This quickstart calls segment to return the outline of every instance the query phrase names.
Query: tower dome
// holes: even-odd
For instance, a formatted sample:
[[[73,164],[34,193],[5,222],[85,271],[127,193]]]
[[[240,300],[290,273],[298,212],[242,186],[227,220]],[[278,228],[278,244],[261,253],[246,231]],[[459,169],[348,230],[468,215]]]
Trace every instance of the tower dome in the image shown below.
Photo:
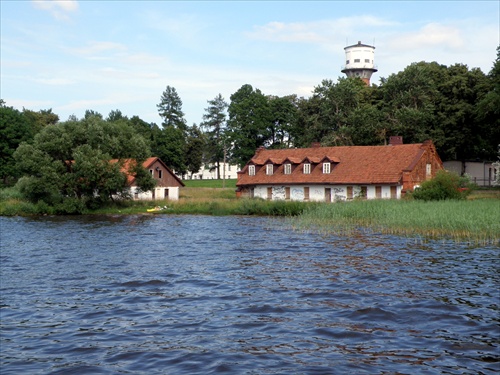
[[[374,64],[374,53],[375,47],[361,43],[359,40],[357,44],[345,47],[345,58],[346,62],[341,72],[344,73],[349,77],[360,77],[368,86],[370,83],[370,79],[373,73],[377,71],[377,70]]]

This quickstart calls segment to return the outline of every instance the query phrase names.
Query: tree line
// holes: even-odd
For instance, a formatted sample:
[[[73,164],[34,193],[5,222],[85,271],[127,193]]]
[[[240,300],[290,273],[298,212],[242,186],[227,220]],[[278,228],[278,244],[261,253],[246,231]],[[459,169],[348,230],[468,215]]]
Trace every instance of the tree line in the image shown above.
[[[182,101],[174,87],[166,86],[157,106],[162,121],[161,125],[146,122],[137,116],[127,117],[118,109],[110,112],[107,117],[88,109],[81,120],[72,115],[67,121],[60,121],[59,116],[50,109],[36,112],[28,109],[16,110],[2,100],[0,104],[0,172],[2,185],[12,185],[24,176],[23,186],[39,185],[39,180],[26,181],[46,168],[48,176],[56,176],[64,161],[88,159],[87,172],[104,160],[130,158],[142,160],[149,156],[158,156],[179,175],[195,174],[203,164],[214,165],[220,178],[219,164],[224,160],[243,166],[261,146],[272,148],[307,147],[318,141],[324,146],[383,145],[393,135],[402,136],[405,143],[418,143],[431,138],[443,160],[496,160],[500,141],[500,46],[491,71],[487,74],[476,68],[471,69],[462,64],[447,66],[432,62],[413,63],[400,72],[381,78],[380,84],[367,86],[358,78],[338,78],[336,82],[326,79],[316,86],[308,99],[293,94],[281,97],[266,94],[246,83],[231,95],[228,102],[219,94],[208,102],[200,124],[187,125],[182,108]],[[81,187],[70,192],[74,195],[90,193]],[[105,193],[112,197],[118,190],[117,185]],[[71,184],[65,181],[65,188],[55,188],[54,193],[68,188]],[[45,176],[47,182],[55,179]]]

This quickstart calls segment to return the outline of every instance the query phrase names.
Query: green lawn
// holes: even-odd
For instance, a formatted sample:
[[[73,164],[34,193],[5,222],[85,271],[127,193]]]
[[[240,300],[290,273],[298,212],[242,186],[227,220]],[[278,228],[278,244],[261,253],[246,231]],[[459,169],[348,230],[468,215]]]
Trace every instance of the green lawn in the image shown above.
[[[236,188],[236,179],[228,179],[224,180],[220,179],[204,179],[200,180],[183,180],[186,187],[191,188],[224,188],[222,187],[229,188]]]

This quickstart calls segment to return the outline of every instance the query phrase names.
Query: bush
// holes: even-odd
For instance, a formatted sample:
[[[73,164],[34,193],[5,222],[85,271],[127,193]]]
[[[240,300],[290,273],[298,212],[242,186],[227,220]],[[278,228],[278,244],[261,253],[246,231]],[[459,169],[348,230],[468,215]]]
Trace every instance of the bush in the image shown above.
[[[446,171],[439,171],[433,179],[423,182],[421,187],[415,189],[412,195],[414,199],[427,201],[444,200],[452,199],[459,200],[466,199],[475,187],[467,176],[461,177],[454,173]]]
[[[69,198],[64,198],[63,202],[54,206],[54,210],[56,214],[69,215],[74,215],[83,214],[86,210],[85,202],[83,200],[76,198],[71,198],[67,197]]]

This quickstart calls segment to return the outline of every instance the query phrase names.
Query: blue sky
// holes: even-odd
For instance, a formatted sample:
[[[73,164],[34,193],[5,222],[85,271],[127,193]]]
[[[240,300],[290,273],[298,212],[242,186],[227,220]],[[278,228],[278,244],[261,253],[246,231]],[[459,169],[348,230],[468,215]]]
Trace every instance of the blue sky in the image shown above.
[[[344,60],[344,47],[359,42],[375,45],[375,62],[379,71],[372,76],[372,83],[403,70],[413,62],[424,61],[449,65],[460,63],[487,73],[492,69],[500,39],[500,1],[492,1],[87,1],[12,1],[0,0],[1,56],[0,96],[8,105],[18,109],[52,109],[63,121],[73,114],[81,119],[88,108],[107,116],[115,108],[130,117],[136,115],[148,122],[161,123],[156,107],[167,85],[175,88],[183,102],[183,109],[188,125],[199,124],[210,100],[221,94],[226,100],[244,84],[249,84],[267,94],[281,96],[293,94],[309,98],[313,89],[325,79],[337,80]]]

